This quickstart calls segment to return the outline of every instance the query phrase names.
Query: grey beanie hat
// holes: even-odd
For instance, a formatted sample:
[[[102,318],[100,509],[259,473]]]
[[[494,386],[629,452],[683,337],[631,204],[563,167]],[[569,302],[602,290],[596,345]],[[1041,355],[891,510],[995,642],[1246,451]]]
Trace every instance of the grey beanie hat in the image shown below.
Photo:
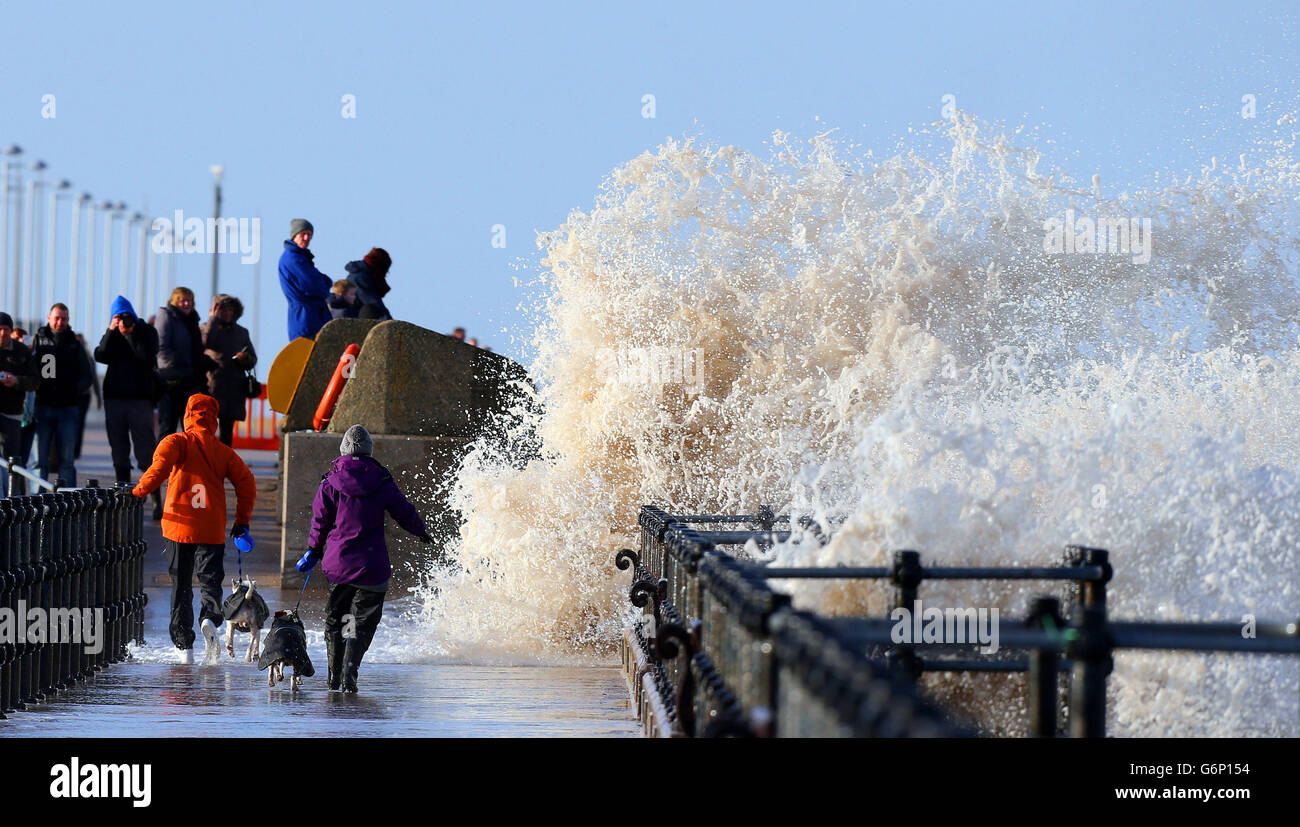
[[[367,430],[360,424],[353,424],[345,433],[340,448],[340,455],[357,455],[361,454],[368,455],[372,454],[373,444],[371,437]]]
[[[291,240],[298,234],[304,231],[311,231],[314,235],[314,230],[313,226],[308,220],[300,218],[291,219],[290,228],[290,234],[289,236]]]

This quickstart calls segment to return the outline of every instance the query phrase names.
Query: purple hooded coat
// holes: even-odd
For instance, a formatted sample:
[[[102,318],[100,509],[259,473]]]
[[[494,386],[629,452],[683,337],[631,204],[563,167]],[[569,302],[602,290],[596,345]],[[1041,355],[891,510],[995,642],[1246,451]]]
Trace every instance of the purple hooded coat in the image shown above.
[[[392,574],[384,534],[385,513],[391,514],[402,528],[418,537],[426,532],[425,524],[415,508],[404,496],[387,470],[369,455],[344,455],[335,460],[329,473],[323,477],[313,504],[313,514],[307,547],[323,553],[322,569],[330,582],[363,585],[378,585],[387,582]]]

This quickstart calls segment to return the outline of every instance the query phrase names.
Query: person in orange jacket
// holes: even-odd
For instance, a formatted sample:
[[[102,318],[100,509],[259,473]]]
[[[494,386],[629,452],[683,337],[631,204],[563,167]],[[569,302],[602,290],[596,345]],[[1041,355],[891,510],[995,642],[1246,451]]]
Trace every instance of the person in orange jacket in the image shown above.
[[[173,586],[169,632],[173,642],[181,652],[181,663],[193,663],[192,647],[195,639],[192,578],[197,572],[201,595],[201,627],[206,643],[205,661],[212,663],[220,657],[215,628],[224,621],[221,604],[224,567],[226,508],[224,481],[229,478],[237,491],[236,515],[230,535],[246,533],[256,498],[256,481],[247,466],[234,450],[219,441],[217,432],[219,403],[211,396],[195,393],[188,401],[184,416],[184,431],[164,437],[157,446],[151,464],[131,493],[140,498],[147,497],[167,479],[168,489],[161,523]]]

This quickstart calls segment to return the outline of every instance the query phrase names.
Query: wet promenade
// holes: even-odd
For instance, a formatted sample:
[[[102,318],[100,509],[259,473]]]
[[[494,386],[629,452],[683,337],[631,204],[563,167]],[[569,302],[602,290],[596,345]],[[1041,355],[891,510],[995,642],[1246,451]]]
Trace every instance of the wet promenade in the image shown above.
[[[203,666],[200,636],[193,666],[177,665],[167,632],[170,584],[158,524],[146,516],[145,529],[150,543],[146,561],[146,645],[136,651],[137,658],[97,673],[91,681],[0,721],[0,737],[231,737],[242,733],[260,737],[636,737],[639,731],[618,666],[570,667],[490,666],[384,662],[403,659],[381,645],[390,613],[388,605],[375,648],[361,667],[358,696],[331,693],[325,687],[324,647],[320,636],[324,592],[310,588],[303,599],[302,614],[309,631],[310,651],[317,673],[293,693],[286,683],[267,687],[267,673],[242,660],[249,636],[236,634],[234,660],[222,652],[220,664]],[[276,522],[274,452],[241,452],[259,480],[259,500],[251,530],[259,547],[244,559],[244,572],[254,577],[271,610],[292,606],[298,595],[278,590],[279,527]],[[113,476],[100,413],[92,410],[78,472],[81,481],[92,477],[111,485]],[[226,587],[237,569],[233,545],[226,554]],[[233,515],[234,491],[228,488],[228,503]]]

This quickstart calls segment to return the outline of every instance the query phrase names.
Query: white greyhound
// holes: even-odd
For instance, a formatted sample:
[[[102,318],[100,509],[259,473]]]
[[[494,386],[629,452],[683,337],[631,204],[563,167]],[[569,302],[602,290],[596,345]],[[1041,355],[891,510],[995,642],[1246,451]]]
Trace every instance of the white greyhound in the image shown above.
[[[234,634],[236,630],[250,634],[250,642],[244,659],[248,662],[254,662],[259,656],[260,631],[270,613],[266,604],[260,594],[256,592],[255,582],[250,577],[242,580],[232,579],[231,595],[223,602],[223,613],[226,619],[226,649],[230,657],[234,658]]]

